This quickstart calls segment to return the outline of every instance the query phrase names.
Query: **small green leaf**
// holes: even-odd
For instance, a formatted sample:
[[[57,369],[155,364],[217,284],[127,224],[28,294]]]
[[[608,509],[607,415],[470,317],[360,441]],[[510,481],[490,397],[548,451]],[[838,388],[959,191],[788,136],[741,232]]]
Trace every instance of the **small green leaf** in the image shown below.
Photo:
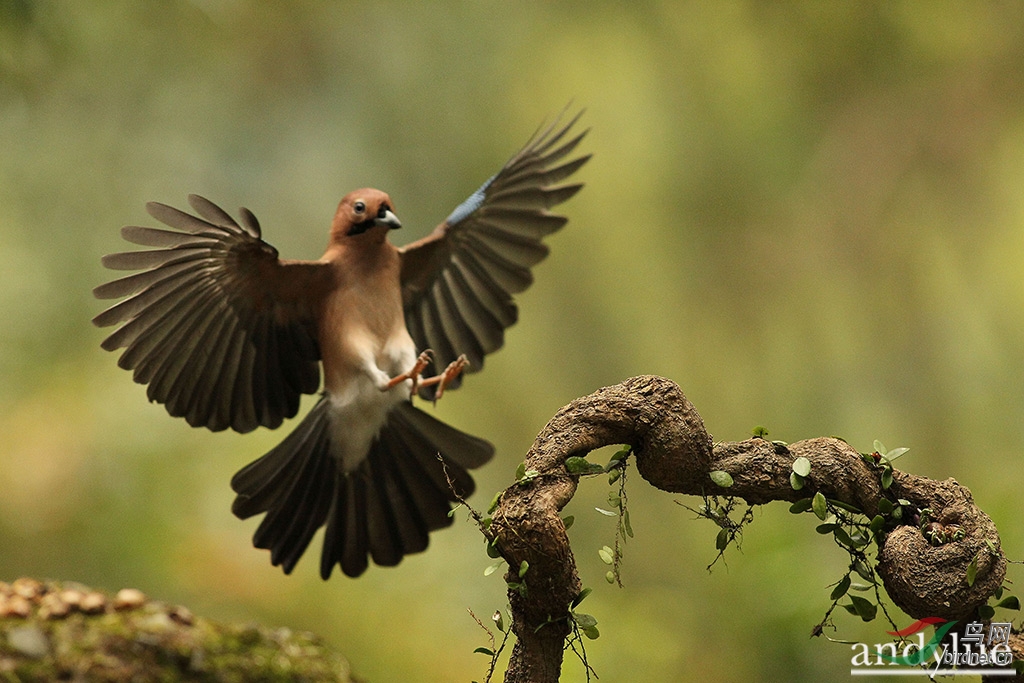
[[[978,557],[976,554],[969,564],[966,570],[966,579],[968,586],[973,586],[975,581],[978,567]]]
[[[789,511],[794,514],[799,514],[810,510],[812,506],[812,500],[809,498],[805,498],[796,501],[790,506]]]
[[[563,518],[563,523],[566,530],[567,530],[573,526],[575,519],[573,515],[569,515]]]
[[[604,563],[608,565],[612,565],[614,561],[614,555],[613,551],[610,547],[606,545],[601,548],[598,552],[601,559]]]
[[[870,543],[871,537],[861,529],[856,529],[849,535],[853,543],[853,547],[858,549],[863,547]]]
[[[820,491],[815,493],[812,502],[812,509],[814,513],[820,520],[824,521],[826,518],[828,513],[827,506],[827,502],[825,496]]]
[[[833,534],[836,540],[841,544],[847,547],[852,548],[856,547],[855,544],[847,532],[843,528],[838,528],[834,530]]]
[[[494,652],[490,649],[486,647],[478,647],[472,652],[483,654],[493,658]]]
[[[871,531],[877,533],[883,529],[885,521],[885,518],[880,514],[874,517],[870,522],[869,527]]]
[[[877,612],[877,605],[864,598],[854,595],[850,595],[851,602],[857,614],[866,622],[873,620]]]
[[[828,502],[834,506],[852,513],[857,514],[862,514],[862,510],[861,510],[856,506],[846,502],[838,500],[832,499],[828,499]]]
[[[709,476],[714,483],[720,487],[725,488],[731,487],[733,485],[734,481],[732,477],[728,472],[721,470],[717,470],[709,473]]]
[[[501,557],[500,553],[494,544],[493,539],[489,539],[486,544],[486,549],[487,555],[493,559],[496,559]]]
[[[999,607],[1014,610],[1020,610],[1020,603],[1019,599],[1015,596],[1009,596],[997,603],[996,607]]]
[[[840,528],[840,525],[836,523],[829,523],[827,524],[821,524],[816,527],[816,532],[820,534],[829,534]]]
[[[978,608],[978,615],[980,619],[985,620],[989,620],[995,615],[995,611],[993,607],[989,605],[983,605]]]
[[[873,583],[874,581],[874,577],[870,568],[864,561],[858,559],[854,562],[853,567],[857,574],[866,580]]]
[[[580,592],[573,600],[571,604],[571,608],[573,609],[583,602],[589,595],[592,591],[592,588],[584,587]]]
[[[503,616],[500,610],[496,610],[492,615],[492,620],[500,632],[505,632],[504,621]]]
[[[909,451],[909,448],[904,447],[900,447],[886,453],[886,457],[889,462],[891,462],[900,457]]]
[[[881,478],[881,483],[883,490],[888,490],[891,486],[893,482],[893,475],[891,467],[886,467],[883,471]]]
[[[630,446],[624,446],[624,447],[612,455],[609,462],[618,462],[624,459],[629,456],[632,451]]]
[[[515,475],[515,480],[518,481],[522,480],[524,478],[526,471],[526,465],[525,461],[519,464],[516,470]]]
[[[500,502],[500,499],[503,492],[499,490],[493,497],[487,510],[487,514],[492,514],[497,508]]]
[[[606,516],[613,517],[618,516],[618,513],[600,508],[596,507],[594,509],[601,514]]]
[[[635,537],[630,522],[629,510],[623,510],[623,524],[626,535],[630,538]]]
[[[600,634],[598,629],[595,625],[581,630],[588,639],[595,640],[599,638]]]
[[[616,493],[614,490],[609,492],[607,499],[610,507],[615,508],[619,508],[621,505],[621,499],[617,492]]]
[[[598,622],[596,618],[589,614],[572,612],[572,617],[579,628],[583,629],[596,626]]]
[[[566,469],[570,474],[579,475],[588,475],[602,473],[604,470],[603,466],[590,462],[585,458],[577,456],[571,456],[565,460],[565,465]]]
[[[811,462],[805,457],[802,456],[795,459],[792,464],[792,471],[802,477],[806,477],[810,474],[811,468]]]
[[[759,425],[752,430],[753,437],[763,439],[767,436],[769,432],[767,428],[763,426]]]
[[[606,572],[605,577],[606,581],[610,584],[614,584],[616,579],[615,580],[615,575],[613,571],[609,570],[610,571]]]
[[[621,476],[622,471],[618,468],[614,468],[608,472],[608,481],[609,485],[614,484]]]
[[[488,576],[492,574],[500,568],[504,563],[503,559],[485,568],[483,575]]]
[[[790,472],[790,481],[791,487],[795,490],[801,490],[804,486],[804,478],[794,472]]]
[[[990,553],[994,554],[998,554],[998,550],[995,544],[989,539],[984,539],[989,549]]]
[[[851,584],[851,580],[849,574],[846,574],[835,587],[831,593],[830,598],[831,600],[835,601],[841,598],[848,591]]]
[[[895,507],[892,502],[887,499],[883,498],[878,501],[878,511],[883,515],[887,515],[891,513]]]
[[[524,578],[527,573],[529,568],[529,564],[527,560],[522,560],[519,568],[518,575],[520,579]]]
[[[873,447],[875,451],[879,453],[884,455],[886,452],[884,445],[880,441],[876,439],[873,443]]]
[[[728,546],[729,540],[729,530],[724,528],[717,533],[716,539],[716,549],[720,551],[724,550]]]

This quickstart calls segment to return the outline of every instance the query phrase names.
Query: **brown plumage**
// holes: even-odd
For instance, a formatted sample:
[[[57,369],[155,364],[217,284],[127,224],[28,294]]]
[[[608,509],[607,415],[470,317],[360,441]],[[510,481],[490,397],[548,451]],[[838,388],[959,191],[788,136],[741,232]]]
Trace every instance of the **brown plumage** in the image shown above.
[[[98,326],[120,325],[101,345],[108,350],[124,349],[117,363],[147,387],[147,396],[193,426],[249,432],[259,426],[275,428],[298,412],[300,396],[318,391],[323,366],[323,392],[318,402],[285,441],[234,475],[234,513],[242,518],[266,513],[255,534],[254,545],[271,550],[271,561],[290,573],[319,527],[326,525],[320,572],[326,580],[337,563],[349,577],[363,573],[370,557],[379,565],[396,565],[404,555],[426,549],[429,531],[450,525],[450,503],[472,492],[474,483],[467,471],[490,460],[494,448],[487,442],[454,429],[411,405],[412,392],[429,399],[459,385],[462,373],[481,369],[485,355],[502,346],[505,329],[517,320],[512,296],[531,284],[530,268],[548,254],[541,238],[565,225],[566,219],[547,210],[573,196],[583,185],[562,183],[590,158],[586,155],[564,162],[587,132],[569,134],[579,115],[564,125],[556,123],[542,130],[428,236],[399,249],[390,244],[388,232],[401,227],[389,195],[374,189],[359,189],[343,197],[332,222],[328,249],[318,261],[287,261],[262,239],[258,220],[244,207],[237,222],[206,198],[189,196],[195,216],[156,202],[146,205],[150,215],[174,230],[128,226],[121,231],[127,241],[154,249],[108,255],[102,260],[109,269],[141,271],[95,288],[97,298],[124,298],[94,318]]]

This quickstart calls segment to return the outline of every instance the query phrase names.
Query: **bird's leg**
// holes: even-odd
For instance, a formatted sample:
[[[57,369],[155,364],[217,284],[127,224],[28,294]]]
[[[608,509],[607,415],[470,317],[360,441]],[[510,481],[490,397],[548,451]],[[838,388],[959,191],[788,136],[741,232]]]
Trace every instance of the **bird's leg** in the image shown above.
[[[469,364],[467,357],[463,354],[453,361],[438,375],[422,380],[419,384],[420,388],[437,384],[437,389],[433,399],[435,403],[442,395],[446,386],[461,374],[461,373]]]
[[[432,360],[432,351],[428,349],[420,354],[412,369],[393,378],[391,378],[383,388],[385,391],[392,388],[410,378],[413,382],[411,393],[415,394],[420,383],[420,377],[422,372]]]

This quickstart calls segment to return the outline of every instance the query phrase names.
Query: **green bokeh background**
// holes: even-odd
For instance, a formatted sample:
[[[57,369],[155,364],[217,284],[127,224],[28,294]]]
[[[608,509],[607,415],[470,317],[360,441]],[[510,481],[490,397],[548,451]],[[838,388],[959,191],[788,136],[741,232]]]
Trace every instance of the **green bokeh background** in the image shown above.
[[[899,464],[922,476],[959,479],[995,519],[1010,557],[1024,556],[1021,508],[1024,347],[1024,11],[1018,2],[491,2],[44,2],[0,1],[0,579],[26,575],[78,580],[109,589],[132,586],[207,615],[317,631],[347,654],[357,672],[373,681],[467,681],[484,676],[486,639],[466,610],[485,617],[505,603],[501,575],[482,576],[488,563],[479,534],[466,522],[433,537],[430,551],[355,579],[319,580],[314,550],[288,578],[249,544],[256,522],[231,516],[230,474],[278,442],[290,427],[243,436],[194,430],[154,405],[98,345],[103,336],[88,320],[104,306],[89,291],[107,278],[98,257],[122,249],[120,225],[153,223],[143,209],[148,199],[181,205],[189,191],[257,213],[267,239],[292,259],[319,257],[336,202],[348,189],[368,185],[388,190],[404,223],[401,243],[424,235],[568,101],[587,108],[585,190],[564,207],[572,222],[556,236],[502,351],[436,408],[440,416],[497,444],[498,457],[479,474],[478,507],[508,483],[539,428],[565,402],[634,374],[657,373],[679,381],[717,440],[739,440],[761,423],[783,441],[834,433],[866,451],[875,439],[912,450]],[[603,636],[586,650],[602,681],[846,681],[850,647],[807,637],[828,606],[828,585],[843,575],[844,555],[781,505],[759,510],[740,551],[709,575],[716,530],[634,475],[629,488],[634,538],[625,549],[624,590],[607,586],[597,548],[612,541],[614,522],[592,511],[607,495],[602,482],[586,482],[571,507],[578,560]],[[839,638],[878,643],[885,627],[836,616]],[[584,681],[583,666],[568,660],[563,680]]]

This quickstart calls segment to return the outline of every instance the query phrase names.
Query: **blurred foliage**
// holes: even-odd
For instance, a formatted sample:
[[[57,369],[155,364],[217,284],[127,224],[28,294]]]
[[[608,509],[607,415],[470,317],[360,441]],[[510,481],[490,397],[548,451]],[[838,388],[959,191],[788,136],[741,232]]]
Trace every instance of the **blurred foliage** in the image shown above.
[[[571,101],[587,108],[587,188],[565,208],[572,220],[557,236],[502,351],[436,409],[441,417],[495,442],[500,455],[479,477],[478,508],[503,486],[547,417],[572,398],[637,373],[658,373],[678,380],[718,439],[742,439],[759,423],[784,440],[837,433],[864,451],[875,438],[913,448],[900,465],[926,477],[957,477],[996,520],[1011,557],[1024,555],[1019,513],[1024,460],[1017,430],[1024,401],[1024,14],[1021,3],[900,1],[845,3],[755,1],[611,3],[177,1],[155,3],[0,0],[0,573],[75,579],[110,588],[130,585],[223,619],[248,619],[322,633],[370,680],[453,681],[482,676],[484,635],[464,610],[486,615],[504,603],[502,582],[481,572],[490,562],[469,523],[434,536],[431,551],[358,579],[321,582],[309,557],[287,578],[248,542],[256,523],[231,516],[228,477],[286,433],[210,434],[168,417],[100,348],[90,288],[105,279],[98,256],[122,248],[119,226],[151,222],[142,208],[149,199],[181,205],[190,191],[230,206],[246,204],[261,218],[267,238],[288,258],[318,257],[337,198],[354,187],[378,185],[394,197],[407,241],[423,235],[520,146],[541,120]],[[634,477],[629,485],[632,526],[620,590],[606,585],[597,549],[612,541],[616,522],[593,512],[608,492],[588,483],[567,511],[577,518],[572,534],[603,637],[587,651],[603,680],[837,680],[849,674],[848,647],[807,638],[844,566],[834,547],[781,508],[762,509],[746,532],[742,552],[708,575],[716,531]],[[837,617],[842,638],[876,643],[883,629]],[[584,680],[582,666],[568,664],[564,680]]]

